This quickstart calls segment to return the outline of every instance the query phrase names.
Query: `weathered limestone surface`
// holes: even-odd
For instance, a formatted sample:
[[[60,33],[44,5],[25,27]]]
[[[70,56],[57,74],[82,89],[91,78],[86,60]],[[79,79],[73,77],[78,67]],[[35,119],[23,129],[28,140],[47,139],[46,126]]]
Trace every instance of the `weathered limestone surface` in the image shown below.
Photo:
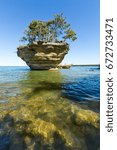
[[[64,58],[64,56],[68,53],[69,49],[69,45],[68,44],[63,42],[55,43],[44,43],[40,42],[36,43],[36,42],[30,45],[21,46],[17,48],[18,52],[17,50],[17,55],[26,62],[27,65],[32,69],[39,70],[43,69],[44,70],[53,69],[51,68],[56,68],[61,62]]]

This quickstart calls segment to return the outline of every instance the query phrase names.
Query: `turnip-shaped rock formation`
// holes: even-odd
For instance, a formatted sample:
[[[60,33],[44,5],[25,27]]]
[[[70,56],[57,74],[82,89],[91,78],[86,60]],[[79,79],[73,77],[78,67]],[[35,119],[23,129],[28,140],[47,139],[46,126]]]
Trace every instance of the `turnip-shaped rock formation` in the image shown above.
[[[57,67],[61,62],[64,58],[64,56],[68,53],[69,47],[70,46],[66,43],[34,43],[34,44],[27,46],[21,46],[16,49],[18,49],[17,54],[20,58],[24,60],[28,66],[32,69],[39,70],[46,70],[50,69],[57,68]]]
[[[69,48],[69,44],[65,41],[68,40],[74,41],[77,39],[76,34],[70,27],[70,24],[67,24],[66,19],[61,14],[59,15],[55,15],[55,18],[46,22],[45,21],[33,20],[25,31],[25,36],[22,37],[22,41],[27,42],[26,45],[18,47],[17,50],[17,54],[21,59],[25,61],[28,66],[32,69],[41,70],[39,69],[44,69],[46,70],[55,68],[61,63],[64,58],[64,57],[68,52]]]

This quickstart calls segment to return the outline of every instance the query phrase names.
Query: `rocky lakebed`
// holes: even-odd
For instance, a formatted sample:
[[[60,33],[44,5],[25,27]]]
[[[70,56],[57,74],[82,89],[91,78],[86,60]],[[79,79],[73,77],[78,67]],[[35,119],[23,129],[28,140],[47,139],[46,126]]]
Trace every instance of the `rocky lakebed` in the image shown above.
[[[62,94],[61,87],[67,83],[63,83],[64,78],[62,77],[60,72],[42,71],[43,72],[35,71],[31,71],[27,69],[21,69],[17,70],[16,68],[12,70],[11,75],[9,72],[9,82],[4,79],[6,81],[0,83],[1,86],[0,91],[1,92],[0,101],[0,150],[62,150],[99,150],[100,130],[99,101],[91,101],[87,100],[83,101],[75,101]],[[67,73],[69,75],[74,70],[69,70]],[[73,80],[70,85],[74,84]],[[64,77],[67,77],[65,72]],[[16,74],[14,79],[13,74]],[[67,80],[68,82],[72,80]],[[17,78],[20,76],[20,79]]]

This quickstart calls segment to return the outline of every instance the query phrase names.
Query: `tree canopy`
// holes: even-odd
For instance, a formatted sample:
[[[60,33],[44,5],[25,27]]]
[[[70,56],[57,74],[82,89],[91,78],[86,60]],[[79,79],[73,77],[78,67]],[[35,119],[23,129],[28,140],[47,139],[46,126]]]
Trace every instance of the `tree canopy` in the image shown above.
[[[55,15],[53,20],[50,20],[46,22],[44,21],[37,20],[33,20],[29,25],[27,29],[25,30],[24,35],[21,40],[22,41],[26,41],[30,44],[34,42],[42,41],[43,42],[53,42],[64,41],[68,40],[75,41],[77,38],[76,33],[71,29],[70,24],[69,25],[66,21],[66,18],[62,16],[64,15],[62,14],[58,14],[56,15]]]

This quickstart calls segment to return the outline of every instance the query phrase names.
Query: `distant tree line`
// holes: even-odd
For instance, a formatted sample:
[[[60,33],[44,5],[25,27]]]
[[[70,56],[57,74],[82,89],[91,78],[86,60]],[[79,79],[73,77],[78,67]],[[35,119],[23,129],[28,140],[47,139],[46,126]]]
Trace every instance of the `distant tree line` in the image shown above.
[[[76,33],[71,29],[70,24],[69,25],[66,21],[66,18],[63,17],[63,14],[59,14],[55,15],[55,16],[53,20],[46,21],[48,22],[36,20],[34,20],[30,23],[27,29],[25,30],[24,35],[21,40],[21,41],[25,41],[29,43],[30,44],[34,42],[42,41],[43,42],[54,42],[63,41],[65,42],[67,40],[75,41],[77,38]]]

